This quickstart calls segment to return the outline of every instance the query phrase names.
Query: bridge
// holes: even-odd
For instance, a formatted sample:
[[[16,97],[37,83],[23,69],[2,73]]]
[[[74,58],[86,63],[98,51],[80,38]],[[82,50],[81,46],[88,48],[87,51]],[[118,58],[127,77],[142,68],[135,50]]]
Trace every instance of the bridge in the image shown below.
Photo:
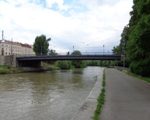
[[[113,55],[64,55],[48,56],[28,56],[16,57],[16,58],[18,65],[18,66],[23,67],[39,67],[41,63],[41,61],[51,61],[66,60],[115,60],[120,61],[121,59],[121,55],[117,55],[111,54]]]

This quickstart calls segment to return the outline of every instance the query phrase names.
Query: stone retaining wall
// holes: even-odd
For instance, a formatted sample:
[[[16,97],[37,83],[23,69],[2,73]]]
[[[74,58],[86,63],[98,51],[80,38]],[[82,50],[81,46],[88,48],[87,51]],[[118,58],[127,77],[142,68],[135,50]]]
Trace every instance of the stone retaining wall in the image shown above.
[[[15,55],[12,55],[8,56],[0,56],[0,65],[8,65],[9,66],[16,67],[16,56]]]
[[[0,65],[4,65],[5,63],[5,57],[0,55]]]

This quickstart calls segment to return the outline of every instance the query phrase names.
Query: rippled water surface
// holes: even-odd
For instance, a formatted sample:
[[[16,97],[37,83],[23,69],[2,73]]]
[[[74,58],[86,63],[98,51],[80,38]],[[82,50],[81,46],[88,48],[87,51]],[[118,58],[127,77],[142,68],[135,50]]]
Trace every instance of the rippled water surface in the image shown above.
[[[16,74],[4,75],[0,75],[0,120],[70,120],[80,107],[88,95],[97,79],[100,79],[100,73],[102,69],[98,67],[88,67],[84,69],[79,69],[64,71],[56,71],[41,73],[30,73]]]

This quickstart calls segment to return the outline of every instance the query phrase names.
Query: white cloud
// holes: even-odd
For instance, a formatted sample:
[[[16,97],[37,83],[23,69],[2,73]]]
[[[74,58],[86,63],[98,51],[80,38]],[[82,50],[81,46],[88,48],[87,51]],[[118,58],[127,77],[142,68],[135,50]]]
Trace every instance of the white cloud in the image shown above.
[[[9,39],[13,37],[14,41],[18,41],[33,44],[34,40],[37,35],[45,34],[49,37],[52,37],[51,46],[56,49],[60,52],[61,51],[65,52],[71,50],[73,45],[77,48],[83,49],[81,50],[86,52],[87,47],[101,46],[105,44],[110,52],[111,48],[118,43],[119,43],[120,35],[124,26],[128,23],[129,17],[130,19],[129,13],[131,10],[132,0],[114,0],[113,4],[109,4],[108,0],[104,0],[97,4],[99,0],[92,0],[92,2],[88,2],[87,0],[81,0],[80,3],[88,8],[88,10],[80,12],[73,9],[74,12],[68,11],[65,14],[69,13],[71,15],[66,15],[62,14],[62,10],[70,10],[72,7],[72,3],[70,6],[65,4],[63,0],[45,0],[46,7],[41,6],[32,2],[25,0],[21,2],[18,0],[8,0],[8,2],[0,1],[0,26],[1,26],[0,30],[5,29],[5,38]],[[58,11],[54,11],[53,9],[49,9],[55,4],[59,5],[58,6]]]

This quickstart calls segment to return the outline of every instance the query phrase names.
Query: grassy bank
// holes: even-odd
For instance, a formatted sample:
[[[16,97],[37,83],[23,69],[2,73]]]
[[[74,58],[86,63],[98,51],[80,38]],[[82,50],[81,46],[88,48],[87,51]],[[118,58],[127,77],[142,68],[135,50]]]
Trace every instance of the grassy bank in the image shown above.
[[[128,75],[138,78],[138,79],[143,80],[149,83],[150,83],[150,77],[143,77],[139,75],[132,73],[129,71],[125,71]]]
[[[105,100],[105,69],[103,75],[102,87],[101,92],[97,100],[97,106],[95,111],[94,114],[93,120],[100,120],[100,115],[102,111]]]
[[[22,71],[18,69],[13,67],[2,65],[0,65],[0,74],[7,74],[16,73],[20,73]]]
[[[144,77],[131,72],[129,69],[130,68],[117,67],[115,67],[116,69],[121,71],[133,77],[137,78],[141,80],[143,80],[149,83],[150,83],[150,77]]]

